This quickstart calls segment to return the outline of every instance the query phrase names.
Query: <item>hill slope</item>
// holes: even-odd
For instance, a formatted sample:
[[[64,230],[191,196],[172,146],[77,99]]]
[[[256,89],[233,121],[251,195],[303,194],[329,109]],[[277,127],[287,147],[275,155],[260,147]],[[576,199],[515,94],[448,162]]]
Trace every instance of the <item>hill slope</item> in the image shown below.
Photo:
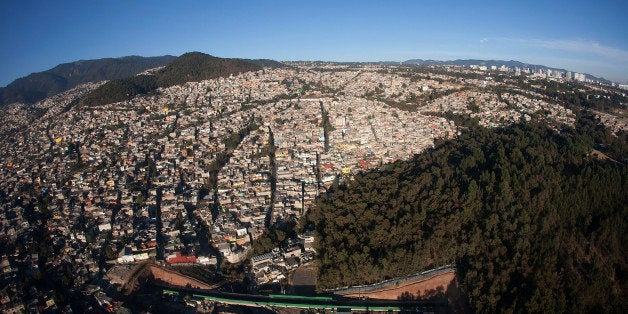
[[[527,312],[620,312],[628,306],[626,295],[628,212],[625,205],[628,200],[628,170],[625,165],[596,159],[588,155],[596,138],[605,138],[607,134],[592,136],[577,132],[561,135],[543,126],[531,124],[502,129],[475,128],[456,141],[447,142],[409,162],[397,162],[378,171],[357,175],[354,181],[334,186],[309,214],[308,220],[316,225],[320,288],[326,288],[376,282],[393,277],[400,277],[439,265],[455,263],[473,309],[478,312],[521,310]],[[625,145],[626,137],[605,143],[610,146]],[[588,125],[590,120],[580,118],[580,126]]]
[[[158,71],[154,75],[133,77],[125,79],[115,80],[108,82],[88,95],[82,100],[82,104],[87,105],[99,105],[131,99],[137,95],[149,93],[160,87],[167,87],[182,84],[186,82],[204,80],[227,76],[244,72],[261,70],[263,66],[279,67],[283,65],[275,61],[265,60],[253,60],[220,58],[198,52],[191,52],[181,56],[164,68]]]
[[[145,70],[165,65],[173,61],[176,57],[168,56],[150,57],[131,56],[119,58],[109,58],[93,60],[83,60],[59,65],[49,70],[32,74],[14,81],[0,90],[0,105],[16,102],[33,103],[48,97],[68,90],[85,83],[124,78],[135,75]]]
[[[444,61],[436,60],[411,59],[401,62],[405,65],[435,65],[439,66],[446,65],[464,66],[467,67],[472,65],[495,66],[499,67],[503,65],[510,67],[528,68],[533,69],[538,69],[567,72],[565,69],[557,68],[541,65],[531,64],[513,60],[508,61],[502,60],[490,60],[468,59],[461,59]],[[611,82],[603,78],[596,77],[592,75],[585,73],[586,77],[593,80],[600,81],[610,84]]]
[[[513,60],[508,61],[502,60],[490,60],[468,59],[461,59],[445,61],[435,60],[411,59],[403,62],[403,64],[410,65],[453,65],[460,66],[481,65],[489,67],[492,66],[496,66],[498,67],[504,65],[508,67],[530,68],[535,69],[549,69],[563,71],[567,70],[554,68],[542,65],[537,65],[525,63]]]
[[[157,82],[160,87],[166,87],[185,83],[191,81],[199,81],[218,77],[222,77],[241,72],[256,71],[261,69],[261,67],[245,60],[237,59],[220,58],[198,52],[191,52],[183,55],[175,60],[168,66],[159,72],[157,76]]]

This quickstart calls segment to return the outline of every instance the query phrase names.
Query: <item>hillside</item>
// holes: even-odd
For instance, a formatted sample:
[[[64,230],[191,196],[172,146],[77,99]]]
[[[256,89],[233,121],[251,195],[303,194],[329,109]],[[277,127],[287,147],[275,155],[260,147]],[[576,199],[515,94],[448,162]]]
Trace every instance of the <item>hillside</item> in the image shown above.
[[[190,52],[179,57],[166,67],[156,72],[154,76],[149,76],[133,77],[119,80],[115,80],[108,82],[88,95],[82,100],[82,104],[87,105],[100,105],[108,103],[121,101],[130,99],[138,95],[148,93],[160,87],[168,87],[194,81],[199,81],[221,77],[226,77],[230,75],[245,72],[261,70],[263,66],[276,67],[284,66],[281,63],[269,60],[248,60],[240,59],[220,58],[198,52]]]
[[[236,74],[241,72],[256,71],[261,69],[261,67],[247,61],[239,59],[220,58],[198,52],[193,52],[182,55],[158,73],[157,78],[158,85],[161,87],[166,87],[181,84],[192,81],[198,81],[220,77],[224,77],[232,74]]]
[[[548,70],[549,69],[553,71],[567,72],[568,70],[559,68],[555,68],[543,65],[531,64],[513,60],[508,61],[502,60],[490,60],[468,59],[462,59],[443,61],[435,60],[411,59],[401,62],[405,65],[437,65],[435,66],[449,65],[462,66],[467,67],[473,65],[478,65],[490,67],[491,66],[495,66],[499,67],[503,65],[509,67],[513,67]],[[603,82],[607,84],[611,84],[611,81],[585,73],[587,79]]]
[[[274,69],[278,68],[282,68],[286,67],[286,65],[280,62],[274,60],[266,59],[243,59],[243,60],[254,64],[261,67],[265,67]]]
[[[83,97],[80,101],[81,104],[85,104],[96,105],[116,102],[130,99],[139,94],[145,94],[154,90],[158,87],[156,77],[152,75],[139,75],[128,78],[112,80],[102,85]]]
[[[0,105],[16,102],[33,103],[53,95],[66,91],[84,83],[125,78],[139,73],[147,69],[163,66],[173,61],[176,57],[167,55],[168,56],[150,57],[131,56],[119,58],[109,58],[93,60],[83,60],[59,65],[49,70],[32,74],[14,81],[0,90]]]
[[[588,154],[599,139],[611,139],[603,144],[621,153],[616,160],[624,160],[626,137],[611,138],[604,128],[595,128],[592,117],[581,117],[576,130],[561,135],[540,124],[522,124],[507,128],[489,129],[474,127],[455,140],[439,144],[436,148],[407,162],[397,162],[378,170],[357,175],[353,181],[333,186],[309,214],[308,221],[315,225],[318,239],[319,289],[369,283],[403,276],[440,265],[455,263],[472,308],[476,312],[510,311],[539,312],[620,312],[628,306],[626,294],[628,212],[626,208],[628,181],[628,168],[616,162],[599,160]]]
[[[443,61],[435,60],[411,59],[401,62],[405,65],[438,65],[436,66],[449,65],[462,66],[467,67],[473,65],[480,65],[489,67],[491,66],[495,66],[499,67],[503,65],[509,67],[513,67],[548,70],[549,69],[553,71],[567,72],[568,70],[543,65],[531,64],[513,60],[508,61],[502,60],[490,60],[468,59],[462,59]],[[608,84],[612,81],[585,73],[586,78],[589,79],[602,82]]]
[[[537,65],[525,63],[518,61],[512,60],[508,61],[502,60],[490,60],[468,59],[461,59],[444,61],[436,60],[410,59],[410,60],[403,61],[403,64],[408,65],[453,65],[460,66],[481,65],[489,67],[492,66],[498,66],[504,65],[508,67],[513,67],[539,69],[549,69],[563,71],[567,70],[554,68],[542,65]]]

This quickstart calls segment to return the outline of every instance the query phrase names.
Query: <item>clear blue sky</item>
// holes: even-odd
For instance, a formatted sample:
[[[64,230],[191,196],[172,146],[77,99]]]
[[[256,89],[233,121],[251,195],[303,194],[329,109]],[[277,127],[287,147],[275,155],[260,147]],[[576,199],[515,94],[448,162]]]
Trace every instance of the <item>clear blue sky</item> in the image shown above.
[[[593,74],[617,81],[628,82],[628,1],[475,1],[328,1],[324,0],[308,1],[183,1],[157,1],[107,0],[60,1],[1,0],[0,5],[0,87],[19,77],[54,67],[58,64],[77,60],[132,55],[152,56],[168,54],[177,55],[191,51],[199,51],[222,57],[268,58],[278,60],[386,61],[399,61],[416,58],[446,60],[471,58],[516,60]]]

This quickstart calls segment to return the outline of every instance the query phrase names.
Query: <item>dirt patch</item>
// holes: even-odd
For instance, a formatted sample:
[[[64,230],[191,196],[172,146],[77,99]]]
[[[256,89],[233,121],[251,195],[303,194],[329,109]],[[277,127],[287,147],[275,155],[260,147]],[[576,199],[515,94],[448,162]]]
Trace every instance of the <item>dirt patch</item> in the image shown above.
[[[368,291],[359,291],[343,294],[342,295],[346,297],[394,300],[405,298],[406,299],[427,299],[439,296],[444,296],[448,286],[455,280],[455,271],[446,272],[414,280],[407,281],[400,284],[387,286],[376,290]]]
[[[624,164],[612,158],[600,151],[595,149],[593,149],[588,155],[588,156],[592,156],[600,160],[609,160],[617,164],[623,165]]]
[[[152,265],[150,269],[153,280],[160,281],[173,286],[177,286],[184,287],[189,286],[193,288],[206,289],[211,289],[216,288],[212,285],[210,285],[201,281],[174,271]]]
[[[595,149],[593,149],[590,154],[598,159],[603,160],[609,159],[609,157],[600,151]]]
[[[455,270],[451,270],[445,272],[417,279],[404,282],[397,285],[392,285],[369,291],[365,291],[353,292],[341,294],[343,297],[356,298],[380,299],[385,300],[439,300],[446,299],[448,303],[449,312],[456,313],[462,313],[467,312],[468,308],[465,296],[460,289]]]
[[[294,289],[294,294],[301,295],[314,295],[317,281],[317,273],[315,268],[300,268],[295,270],[293,274],[291,283]]]
[[[122,290],[128,295],[138,290],[143,286],[151,282],[159,282],[173,286],[197,288],[210,290],[218,287],[223,283],[214,284],[210,284],[186,275],[180,273],[174,270],[168,269],[148,262],[135,265],[133,269],[129,271],[130,275],[126,279],[126,281],[123,285]]]

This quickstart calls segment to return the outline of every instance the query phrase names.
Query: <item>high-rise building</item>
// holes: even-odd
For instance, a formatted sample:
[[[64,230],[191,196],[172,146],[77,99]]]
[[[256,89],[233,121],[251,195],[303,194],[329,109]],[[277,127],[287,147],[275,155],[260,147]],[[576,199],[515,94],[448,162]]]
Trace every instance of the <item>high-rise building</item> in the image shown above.
[[[582,81],[581,82],[586,80],[586,78],[585,74],[581,73],[574,73],[574,79],[578,81]]]

